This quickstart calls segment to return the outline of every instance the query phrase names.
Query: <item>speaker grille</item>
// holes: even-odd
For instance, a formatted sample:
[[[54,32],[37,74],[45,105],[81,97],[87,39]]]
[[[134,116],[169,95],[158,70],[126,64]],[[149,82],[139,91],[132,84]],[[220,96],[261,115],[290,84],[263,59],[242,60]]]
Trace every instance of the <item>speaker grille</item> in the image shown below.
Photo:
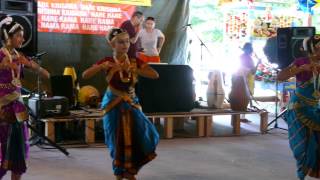
[[[298,58],[304,57],[307,55],[306,54],[302,48],[302,43],[304,38],[312,36],[315,34],[315,28],[313,27],[291,27],[289,28],[279,28],[277,31],[277,63],[280,69],[282,69],[290,65],[294,60]]]
[[[33,13],[33,4],[31,0],[29,1],[10,0],[1,0],[1,10],[4,11],[18,12],[29,13]]]

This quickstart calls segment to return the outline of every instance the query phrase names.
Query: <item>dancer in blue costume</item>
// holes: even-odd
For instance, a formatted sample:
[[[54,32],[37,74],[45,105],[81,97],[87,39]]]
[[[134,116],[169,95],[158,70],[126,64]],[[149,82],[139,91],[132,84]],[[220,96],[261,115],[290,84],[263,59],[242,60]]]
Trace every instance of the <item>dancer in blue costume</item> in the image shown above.
[[[130,44],[128,32],[118,28],[110,30],[107,39],[113,50],[114,57],[107,57],[99,61],[91,67],[84,71],[82,75],[85,79],[89,78],[101,71],[106,72],[106,79],[108,83],[108,88],[104,96],[102,103],[102,107],[105,113],[103,118],[105,137],[105,142],[110,150],[110,154],[113,159],[113,170],[117,179],[127,179],[134,180],[136,175],[141,167],[156,157],[155,149],[159,141],[159,135],[153,124],[149,120],[143,113],[134,89],[138,75],[154,79],[158,78],[158,73],[147,64],[138,59],[129,59],[127,54]]]
[[[296,78],[296,89],[288,105],[288,110],[285,116],[285,118],[288,124],[289,138],[290,147],[297,162],[297,175],[300,180],[304,180],[307,175],[316,178],[320,178],[320,111],[319,107],[320,91],[320,74],[319,76],[320,68],[320,35],[316,35],[304,40],[304,48],[307,52],[309,57],[296,59],[291,65],[280,72],[278,76],[278,80],[283,81],[295,76]]]

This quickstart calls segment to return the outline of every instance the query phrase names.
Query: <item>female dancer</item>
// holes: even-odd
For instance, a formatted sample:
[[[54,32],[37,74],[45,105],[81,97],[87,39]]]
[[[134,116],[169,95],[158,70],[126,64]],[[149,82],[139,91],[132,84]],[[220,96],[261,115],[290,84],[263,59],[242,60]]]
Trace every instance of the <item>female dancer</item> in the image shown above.
[[[297,163],[297,175],[302,180],[308,175],[316,178],[320,178],[320,113],[319,109],[320,89],[320,78],[319,74],[320,70],[320,35],[316,35],[304,40],[304,47],[309,56],[305,58],[296,59],[290,66],[282,70],[278,75],[278,80],[284,81],[291,77],[296,76],[296,89],[288,105],[288,110],[285,116],[285,118],[288,124],[290,149],[292,150]]]
[[[28,112],[21,99],[21,83],[20,81],[22,74],[23,67],[29,68],[30,70],[39,71],[44,77],[49,78],[49,74],[46,70],[41,68],[38,64],[28,59],[18,52],[16,49],[21,47],[24,41],[23,34],[23,27],[19,24],[13,21],[11,17],[7,17],[0,22],[0,33],[3,46],[0,51],[0,145],[1,149],[0,158],[1,160],[0,165],[0,180],[5,175],[8,170],[12,171],[11,180],[17,180],[21,179],[21,175],[26,172],[26,160],[28,149],[27,140],[27,128],[25,120],[28,120]]]
[[[89,78],[100,71],[106,72],[106,79],[108,83],[108,88],[102,102],[102,107],[105,113],[103,118],[105,137],[105,142],[110,150],[110,154],[113,159],[113,167],[114,173],[117,179],[121,179],[125,178],[133,180],[141,167],[156,157],[155,150],[159,140],[159,136],[156,129],[146,116],[142,112],[137,98],[135,94],[135,85],[138,75],[154,79],[158,77],[158,73],[147,64],[138,59],[129,59],[127,55],[130,43],[128,33],[121,29],[116,28],[111,30],[107,38],[113,50],[113,57],[107,57],[86,70],[82,73],[83,78]]]

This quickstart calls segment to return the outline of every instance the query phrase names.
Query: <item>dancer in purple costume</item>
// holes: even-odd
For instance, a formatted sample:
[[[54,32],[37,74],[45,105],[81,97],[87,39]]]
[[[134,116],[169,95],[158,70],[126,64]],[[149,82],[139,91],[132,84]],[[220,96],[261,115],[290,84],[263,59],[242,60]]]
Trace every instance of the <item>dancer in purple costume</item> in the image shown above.
[[[3,45],[0,51],[0,178],[1,180],[9,169],[12,172],[11,177],[12,180],[20,180],[23,173],[25,173],[27,168],[26,165],[26,159],[28,155],[28,132],[25,120],[28,120],[28,113],[26,108],[22,101],[21,92],[21,83],[20,81],[23,75],[22,71],[24,67],[33,71],[39,72],[44,77],[49,78],[50,75],[47,70],[43,69],[35,62],[27,58],[16,50],[16,48],[20,48],[24,41],[24,31],[21,25],[13,21],[12,17],[5,17],[0,23],[0,32],[2,44]]]

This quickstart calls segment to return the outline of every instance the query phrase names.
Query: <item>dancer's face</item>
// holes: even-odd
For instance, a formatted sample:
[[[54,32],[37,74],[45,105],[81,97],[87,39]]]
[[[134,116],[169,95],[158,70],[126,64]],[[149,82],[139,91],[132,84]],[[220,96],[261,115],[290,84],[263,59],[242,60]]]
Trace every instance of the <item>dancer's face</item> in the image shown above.
[[[24,32],[25,31],[22,30],[18,31],[9,38],[8,43],[14,48],[21,48],[23,44],[24,40],[25,42],[24,36]]]
[[[315,54],[319,59],[320,57],[320,41],[315,47]]]
[[[112,46],[115,52],[116,51],[117,53],[121,53],[123,54],[128,52],[130,46],[129,35],[126,33],[125,33],[118,35],[114,40],[113,42],[112,40]]]
[[[319,59],[320,57],[320,40],[319,42],[320,38],[320,35],[315,35],[314,39],[315,38],[318,42],[314,45],[314,55],[318,57],[316,58]]]

